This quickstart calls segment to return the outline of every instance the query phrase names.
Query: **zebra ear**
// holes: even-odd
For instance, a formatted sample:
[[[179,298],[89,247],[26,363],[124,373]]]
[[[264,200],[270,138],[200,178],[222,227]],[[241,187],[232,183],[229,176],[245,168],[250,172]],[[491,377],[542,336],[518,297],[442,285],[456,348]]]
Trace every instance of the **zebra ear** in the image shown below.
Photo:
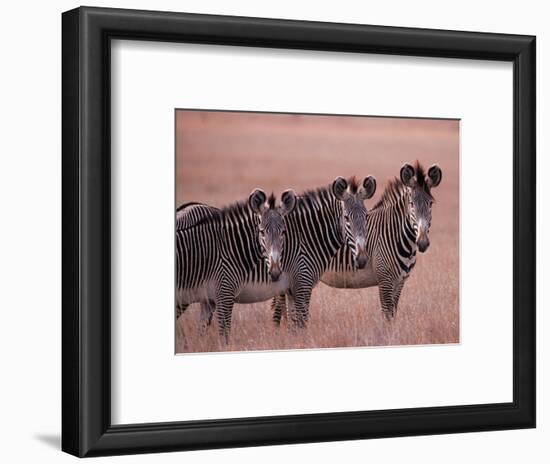
[[[426,183],[431,187],[429,188],[437,187],[440,183],[442,179],[442,170],[436,165],[432,165],[429,169],[426,178]]]
[[[415,183],[415,169],[409,164],[404,164],[402,168],[401,167],[400,175],[401,181],[406,185],[410,187],[413,187]]]
[[[262,214],[262,213],[267,207],[266,202],[267,196],[263,190],[259,189],[255,189],[249,196],[249,205],[254,213],[258,214]]]
[[[365,199],[368,199],[372,197],[376,191],[377,185],[376,180],[373,176],[369,176],[364,179],[363,184],[363,188],[364,190],[363,195]]]
[[[291,189],[290,189],[283,192],[281,196],[281,204],[280,209],[281,215],[285,216],[291,212],[294,208],[296,204],[296,197],[295,192]]]
[[[346,196],[348,186],[348,182],[342,177],[337,177],[334,181],[332,185],[332,189],[333,193],[338,200],[344,200]]]

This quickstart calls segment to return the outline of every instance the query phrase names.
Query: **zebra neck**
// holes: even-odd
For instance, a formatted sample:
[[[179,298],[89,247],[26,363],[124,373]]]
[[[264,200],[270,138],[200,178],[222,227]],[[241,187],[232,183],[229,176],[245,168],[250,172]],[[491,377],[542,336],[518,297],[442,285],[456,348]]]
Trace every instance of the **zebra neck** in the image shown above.
[[[400,216],[402,219],[401,236],[404,242],[408,243],[411,246],[416,244],[417,223],[413,208],[411,206],[411,193],[410,189],[406,188],[403,195],[395,205],[393,209],[396,216]]]
[[[258,238],[258,221],[255,215],[247,207],[239,210],[234,210],[226,212],[223,219],[223,245],[228,260],[232,261],[231,264],[239,268],[245,272],[249,272],[256,268],[263,259]]]
[[[287,261],[291,260],[299,254],[312,253],[315,260],[320,264],[327,265],[336,253],[345,243],[342,224],[342,207],[340,203],[327,188],[308,193],[300,197],[294,211],[285,218],[288,230]]]
[[[399,239],[397,243],[397,248],[400,258],[407,260],[413,259],[416,254],[417,247],[416,243],[417,231],[417,221],[413,210],[410,206],[410,192],[395,209],[395,214],[401,216],[402,220],[402,224],[399,229]]]

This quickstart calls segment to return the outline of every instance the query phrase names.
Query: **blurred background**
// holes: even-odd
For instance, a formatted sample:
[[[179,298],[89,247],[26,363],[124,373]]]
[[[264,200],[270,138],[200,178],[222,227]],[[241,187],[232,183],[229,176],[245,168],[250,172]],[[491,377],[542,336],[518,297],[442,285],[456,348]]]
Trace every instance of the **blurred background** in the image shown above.
[[[313,293],[309,327],[305,336],[297,337],[289,334],[285,327],[274,328],[271,319],[270,302],[248,305],[236,305],[233,317],[231,345],[220,347],[215,329],[202,337],[198,336],[198,305],[193,305],[177,322],[176,351],[217,351],[221,349],[240,350],[446,343],[459,343],[459,120],[454,120],[229,112],[217,111],[177,110],[176,118],[176,204],[197,201],[220,207],[246,198],[255,187],[278,194],[290,187],[297,192],[329,184],[337,176],[375,176],[378,184],[377,192],[366,204],[372,207],[382,194],[388,180],[398,176],[401,165],[419,160],[426,168],[437,163],[443,171],[442,183],[432,192],[435,198],[429,248],[425,254],[419,254],[417,264],[402,293],[397,316],[391,325],[385,324],[381,313],[377,287],[358,290],[337,290],[320,283]],[[187,336],[187,347],[183,345],[183,332]]]

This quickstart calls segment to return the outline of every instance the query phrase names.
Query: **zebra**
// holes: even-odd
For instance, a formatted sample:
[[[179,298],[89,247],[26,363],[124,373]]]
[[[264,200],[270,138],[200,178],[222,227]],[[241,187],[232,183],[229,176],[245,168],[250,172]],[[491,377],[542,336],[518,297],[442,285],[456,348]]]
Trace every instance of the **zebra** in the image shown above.
[[[351,259],[359,269],[367,265],[366,240],[366,224],[367,210],[364,202],[374,194],[376,189],[376,179],[369,175],[360,184],[354,177],[348,181],[342,177],[337,177],[331,186],[308,191],[298,197],[298,201],[293,213],[284,219],[288,230],[287,239],[287,252],[282,258],[282,266],[287,284],[286,296],[289,304],[289,314],[294,327],[303,328],[307,325],[309,314],[309,306],[312,292],[339,249],[346,244],[350,250]]]
[[[220,213],[220,209],[201,203],[193,202],[180,205],[176,210],[175,230],[182,230],[192,226],[204,219],[217,217]],[[211,301],[207,300],[200,303],[201,307],[199,330],[199,334],[204,334],[207,326],[211,323],[213,308]],[[177,305],[176,312],[176,321],[189,305],[184,304],[182,305]]]
[[[389,182],[380,200],[369,212],[366,223],[367,231],[366,251],[369,258],[369,265],[360,270],[353,265],[352,252],[346,244],[340,249],[321,278],[322,282],[335,288],[365,288],[375,286],[379,286],[379,297],[383,313],[387,320],[391,320],[396,314],[401,292],[416,263],[417,250],[422,253],[426,252],[430,244],[429,233],[432,217],[432,207],[434,200],[431,189],[438,186],[442,179],[442,170],[435,164],[426,172],[418,160],[415,165],[406,164],[401,168],[400,177]],[[274,323],[279,325],[285,306],[285,296],[281,294],[274,298],[272,305]]]
[[[250,209],[257,217],[257,228],[247,227],[246,231],[241,229],[239,239],[248,243],[257,241],[265,264],[262,265],[257,253],[249,262],[248,273],[231,272],[231,259],[226,259],[226,280],[235,280],[224,299],[210,296],[201,300],[208,300],[212,310],[208,316],[202,318],[208,324],[215,308],[219,324],[220,334],[228,339],[233,302],[249,303],[267,300],[280,293],[288,293],[294,322],[297,327],[304,327],[307,320],[311,292],[338,249],[346,242],[359,266],[366,265],[365,236],[366,209],[363,200],[372,197],[376,188],[376,180],[370,176],[360,185],[353,179],[349,182],[339,176],[330,187],[309,191],[297,198],[292,190],[281,195],[281,207],[275,208],[273,196],[266,204],[263,198],[251,196],[249,200]],[[198,301],[199,296],[195,294],[194,299],[187,297],[177,315],[182,313],[190,302]],[[178,289],[186,287],[178,273]],[[177,258],[180,268],[183,262],[181,250]],[[208,224],[210,220],[199,220],[197,224]],[[235,271],[240,271],[242,267],[238,266]],[[227,221],[221,223],[227,228]]]
[[[192,203],[180,206],[176,212],[176,321],[192,302],[201,302],[201,329],[210,324],[215,308],[218,308],[219,333],[228,341],[232,308],[235,301],[240,302],[247,302],[251,292],[251,282],[260,282],[276,291],[285,291],[282,286],[272,285],[259,237],[260,233],[265,234],[265,230],[260,231],[260,224],[264,223],[267,230],[282,230],[284,224],[283,217],[294,209],[295,195],[291,189],[282,193],[282,203],[277,208],[274,194],[268,198],[263,190],[255,189],[249,196],[248,202],[241,201],[221,209],[198,203]],[[267,294],[266,300],[273,295]]]

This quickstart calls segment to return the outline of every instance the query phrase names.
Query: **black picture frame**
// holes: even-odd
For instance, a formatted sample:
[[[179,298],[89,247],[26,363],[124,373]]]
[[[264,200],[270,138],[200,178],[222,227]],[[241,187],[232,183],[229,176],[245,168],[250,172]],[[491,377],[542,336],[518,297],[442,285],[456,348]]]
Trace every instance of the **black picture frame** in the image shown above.
[[[62,17],[62,420],[62,450],[77,456],[89,456],[356,439],[524,428],[535,427],[535,64],[535,37],[527,36],[236,17],[81,7],[64,13]],[[513,63],[513,402],[507,403],[369,411],[179,422],[111,425],[110,302],[111,291],[110,92],[110,44],[112,39],[180,42],[278,48],[508,61]]]

